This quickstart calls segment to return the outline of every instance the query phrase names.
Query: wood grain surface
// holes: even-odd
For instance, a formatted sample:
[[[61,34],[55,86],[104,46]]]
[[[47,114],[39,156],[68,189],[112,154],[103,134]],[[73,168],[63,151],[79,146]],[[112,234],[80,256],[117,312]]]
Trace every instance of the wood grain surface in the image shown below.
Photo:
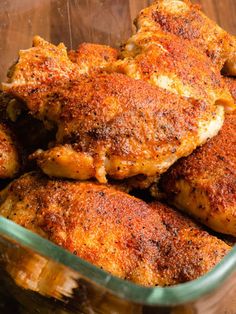
[[[33,35],[37,33],[49,38],[50,32],[50,15],[48,14],[50,11],[50,2],[47,0],[34,1],[30,0],[0,0],[0,75],[1,81],[5,76],[6,72],[9,67],[15,60],[19,49],[25,49],[29,47],[32,41]]]
[[[205,13],[214,20],[225,29],[229,32],[234,35],[236,35],[236,0],[195,0],[194,3],[197,3],[201,5]]]
[[[102,43],[110,44],[114,46],[118,46],[123,41],[132,33],[132,20],[136,17],[138,12],[143,8],[153,3],[153,0],[54,0],[53,2],[52,17],[52,37],[56,42],[63,40],[69,48],[74,46],[83,41],[94,41]],[[224,28],[232,34],[236,34],[236,0],[191,0],[195,3],[201,5],[204,12],[211,18],[220,24]],[[58,28],[58,5],[63,7],[63,11],[68,13],[61,17],[61,21],[64,26],[67,25],[71,27],[71,33],[67,33],[65,28],[64,34],[61,28]],[[71,20],[67,20],[69,16]]]
[[[153,3],[153,0],[52,0],[52,37],[57,42],[63,40],[67,46],[73,47],[80,42],[85,41],[94,41],[109,44],[116,46],[130,35],[132,31],[132,20],[136,17],[138,12],[143,8]],[[236,0],[192,0],[194,3],[199,4],[207,15],[232,34],[236,35]],[[59,12],[61,21],[64,26],[67,25],[72,29],[69,33],[64,28],[64,33],[58,26],[58,8],[61,8]],[[61,15],[62,11],[68,13]]]

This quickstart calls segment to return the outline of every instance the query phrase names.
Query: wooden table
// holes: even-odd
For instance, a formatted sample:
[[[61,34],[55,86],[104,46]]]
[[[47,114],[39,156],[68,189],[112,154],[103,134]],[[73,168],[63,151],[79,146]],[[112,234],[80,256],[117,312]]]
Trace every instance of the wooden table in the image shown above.
[[[201,4],[204,11],[210,17],[216,21],[225,29],[229,32],[234,35],[236,35],[236,1],[234,0],[196,0],[192,2]]]

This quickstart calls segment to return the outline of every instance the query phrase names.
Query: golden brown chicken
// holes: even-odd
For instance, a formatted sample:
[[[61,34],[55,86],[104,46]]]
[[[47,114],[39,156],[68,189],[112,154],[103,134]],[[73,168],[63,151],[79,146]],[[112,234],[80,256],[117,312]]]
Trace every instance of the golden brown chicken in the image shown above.
[[[0,194],[0,214],[62,246],[80,257],[117,276],[147,286],[162,285],[170,285],[194,279],[204,274],[217,264],[231,248],[216,237],[210,235],[188,219],[159,203],[149,205],[142,201],[110,187],[90,182],[75,182],[50,179],[37,173],[31,173],[23,176],[14,182]]]
[[[118,59],[118,51],[115,49],[105,45],[94,44],[90,43],[84,43],[80,45],[76,51],[71,50],[68,54],[68,55],[71,61],[77,64],[80,68],[84,70],[83,73],[88,73],[95,70],[101,70],[109,66]]]
[[[20,153],[18,144],[16,139],[12,131],[7,125],[8,124],[2,123],[0,121],[0,179],[11,178],[15,176],[19,170],[20,168]]]
[[[123,60],[119,60],[111,66],[112,71],[118,71],[136,79],[141,79],[162,88],[185,97],[190,97],[207,101],[212,104],[224,105],[228,111],[236,108],[231,96],[224,83],[219,71],[214,67],[209,58],[200,52],[194,47],[180,39],[176,36],[171,34],[165,34],[157,29],[142,28],[134,35],[128,41],[122,52]]]
[[[236,78],[230,77],[224,77],[225,84],[227,85],[228,89],[230,92],[233,98],[235,103],[236,103]]]
[[[174,34],[165,32],[153,22],[148,20],[147,14],[151,13],[157,5],[142,11],[137,19],[138,29],[137,33],[130,38],[124,46],[121,53],[122,60],[119,60],[110,65],[110,70],[123,73],[133,78],[145,80],[154,85],[168,90],[179,95],[196,99],[201,99],[212,104],[220,104],[225,106],[227,110],[235,109],[235,104],[220,74],[220,72],[206,55],[190,43],[185,41]]]
[[[162,178],[160,182],[161,189],[165,192],[167,201],[190,214],[214,230],[219,232],[236,236],[236,218],[235,214],[236,210],[236,113],[226,116],[224,126],[217,136],[206,144],[194,151],[192,155],[177,162]]]
[[[236,75],[236,38],[230,35],[202,13],[198,5],[194,5],[188,0],[157,0],[149,7],[141,11],[136,21],[137,27],[139,28],[146,27],[150,28],[155,27],[159,27],[162,31],[176,35],[188,44],[190,43],[197,48],[198,52],[202,52],[209,56],[213,62],[218,68],[220,70],[224,67],[225,72],[231,75]]]
[[[35,163],[28,160],[28,156],[33,153],[36,149],[41,148],[45,149],[50,141],[55,138],[55,131],[45,129],[43,122],[40,121],[34,118],[30,114],[26,112],[24,104],[10,95],[0,91],[0,165],[0,179],[11,178],[25,171],[29,171],[35,168]],[[2,187],[6,180],[1,181],[0,190]]]
[[[178,158],[188,155],[199,145],[205,142],[209,138],[217,134],[223,123],[224,108],[220,106],[211,105],[207,102],[184,98],[160,88],[154,87],[145,82],[133,79],[119,73],[93,73],[89,75],[80,75],[81,68],[67,58],[64,46],[60,45],[56,47],[36,37],[35,46],[27,51],[20,52],[20,59],[16,65],[9,83],[4,85],[5,91],[26,102],[28,109],[32,115],[45,122],[45,126],[49,125],[56,125],[58,129],[54,147],[45,152],[39,150],[34,156],[45,173],[52,176],[79,179],[87,179],[95,176],[100,182],[106,182],[106,175],[116,179],[122,179],[139,175],[154,177],[167,170]]]

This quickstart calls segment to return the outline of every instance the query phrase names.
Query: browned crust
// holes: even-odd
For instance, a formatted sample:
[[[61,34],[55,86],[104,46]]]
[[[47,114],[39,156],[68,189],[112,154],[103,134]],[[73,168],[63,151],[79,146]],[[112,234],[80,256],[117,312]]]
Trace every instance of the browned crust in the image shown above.
[[[153,76],[165,75],[174,81],[176,81],[177,86],[181,84],[180,91],[177,90],[180,94],[191,90],[190,96],[196,99],[205,99],[212,103],[218,100],[222,100],[222,103],[229,102],[232,107],[234,105],[229,93],[225,89],[225,85],[221,77],[219,70],[215,68],[207,56],[199,51],[196,47],[172,34],[165,34],[160,30],[154,30],[150,35],[150,29],[141,31],[134,36],[134,42],[143,49],[141,52],[135,56],[134,61],[129,58],[122,63],[117,68],[118,71],[129,75],[129,64],[133,62],[135,65],[135,72],[141,73],[142,80],[153,82],[152,81]],[[123,52],[123,56],[129,55],[129,51],[127,48]]]
[[[19,60],[16,65],[8,84],[4,85],[5,91],[25,102],[31,114],[37,118],[44,121],[46,126],[50,123],[58,128],[55,145],[69,145],[74,151],[85,154],[89,154],[96,178],[101,182],[106,182],[106,173],[113,178],[122,179],[141,174],[154,177],[163,172],[180,157],[188,155],[200,144],[204,141],[200,125],[208,126],[210,122],[216,120],[218,109],[214,103],[203,100],[182,97],[157,87],[152,86],[148,83],[141,80],[136,80],[120,73],[93,72],[88,74],[81,75],[79,66],[69,60],[64,45],[56,47],[37,37],[34,40],[36,46],[26,51],[21,51]],[[41,167],[46,158],[48,162],[50,157],[44,158],[43,154],[37,154]],[[44,171],[51,175],[61,175],[58,170],[51,174],[45,165]],[[82,178],[73,173],[72,178]],[[214,84],[218,84],[217,78],[213,79]],[[185,59],[181,51],[181,56],[176,58]],[[173,46],[170,41],[167,45]],[[179,45],[177,50],[182,50]]]
[[[58,124],[59,130],[57,138],[58,143],[65,143],[76,144],[76,148],[81,151],[94,152],[101,145],[109,147],[109,154],[123,156],[129,160],[142,156],[144,149],[148,149],[149,158],[163,154],[175,153],[182,140],[188,136],[198,136],[198,120],[208,120],[215,111],[205,103],[191,99],[186,99],[170,93],[164,90],[150,86],[149,84],[141,81],[134,80],[118,73],[110,74],[103,73],[88,77],[84,76],[74,81],[49,84],[42,84],[36,88],[30,85],[14,86],[7,91],[26,101],[31,112],[35,115]]]
[[[142,201],[110,187],[89,182],[83,183],[49,179],[39,174],[33,173],[24,176],[12,183],[7,190],[0,194],[0,210],[1,214],[17,223],[38,233],[58,244],[84,259],[120,277],[145,285],[168,285],[186,281],[196,278],[212,268],[228,251],[229,247],[223,242],[201,230],[194,224],[160,203],[156,203],[150,206]]]
[[[179,282],[185,282],[187,278],[193,278],[195,272],[199,274],[202,272],[202,267],[208,270],[210,265],[215,258],[219,258],[218,252],[219,247],[219,243],[215,242],[215,238],[211,236],[198,225],[186,216],[169,207],[158,202],[151,204],[152,208],[158,212],[165,227],[167,233],[171,235],[171,246],[167,241],[161,251],[161,260],[157,267],[160,269],[165,269],[164,273],[168,272],[171,275],[172,279],[177,278]],[[216,248],[215,252],[211,249]]]
[[[106,171],[109,176],[120,179],[137,174],[154,175],[161,173],[170,165],[161,165],[164,161],[173,159],[172,163],[181,156],[189,154],[199,143],[199,121],[208,123],[215,118],[217,108],[210,106],[204,102],[184,98],[152,86],[145,82],[132,79],[124,75],[116,73],[112,74],[103,73],[87,76],[81,76],[76,80],[41,85],[36,87],[31,85],[17,86],[10,87],[9,92],[25,101],[32,114],[50,122],[58,126],[57,144],[70,144],[74,150],[78,152],[87,153],[95,159],[95,168],[101,164],[103,157],[111,161],[111,167],[107,166]],[[118,156],[127,164],[121,167],[118,163],[116,168],[113,162]],[[152,162],[151,167],[145,166]]]
[[[1,179],[14,177],[19,170],[20,166],[20,154],[18,144],[15,137],[13,133],[8,126],[4,123],[0,123],[0,177]]]
[[[204,52],[221,70],[226,60],[232,56],[235,48],[235,38],[222,29],[213,21],[204,15],[200,9],[200,5],[194,5],[189,1],[184,1],[189,8],[189,10],[171,13],[163,7],[162,1],[157,1],[154,5],[150,7],[150,13],[147,8],[143,11],[148,13],[150,19],[160,26],[163,31],[174,34],[184,40],[189,41],[200,51]]]
[[[225,83],[229,90],[236,104],[236,78],[230,77],[224,77],[224,79]]]
[[[85,71],[87,67],[89,69],[85,72],[88,72],[92,70],[100,69],[108,65],[117,60],[118,56],[118,51],[115,49],[109,46],[97,44],[88,43],[84,43],[79,46],[77,50],[74,51],[72,50],[68,52],[68,56],[72,62],[76,63],[81,69],[85,68]]]
[[[162,176],[161,185],[168,195],[168,198],[174,198],[179,192],[175,186],[176,182],[182,179],[190,183],[192,187],[203,191],[209,199],[212,212],[220,210],[226,211],[229,208],[236,208],[236,136],[236,113],[234,113],[226,116],[225,122],[223,127],[217,136],[195,151],[190,156],[179,161]]]

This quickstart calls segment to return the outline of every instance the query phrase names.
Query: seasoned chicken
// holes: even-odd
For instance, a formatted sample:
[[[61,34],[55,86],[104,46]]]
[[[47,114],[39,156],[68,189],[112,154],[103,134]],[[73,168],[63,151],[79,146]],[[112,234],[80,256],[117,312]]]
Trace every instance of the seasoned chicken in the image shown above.
[[[88,43],[84,43],[80,45],[76,51],[71,50],[68,54],[68,55],[71,61],[77,64],[80,68],[84,70],[83,74],[84,73],[88,73],[94,70],[101,70],[107,67],[117,60],[118,56],[118,51],[115,49],[105,45],[94,44]]]
[[[162,178],[160,182],[161,189],[165,192],[167,201],[190,214],[214,230],[219,232],[236,236],[236,218],[235,214],[236,210],[236,113],[233,114],[227,115],[222,129],[216,137],[212,139],[206,144],[194,151],[192,155],[177,162]]]
[[[182,42],[186,41],[187,46],[190,43],[196,47],[198,52],[202,52],[209,56],[213,62],[218,68],[220,71],[224,66],[224,71],[231,75],[236,75],[236,39],[221,28],[214,22],[204,15],[201,11],[198,5],[194,5],[188,0],[158,0],[149,7],[142,10],[138,17],[136,22],[138,28],[146,27],[148,28],[157,27],[167,33],[171,33],[180,38]]]
[[[228,77],[224,77],[224,79],[225,83],[229,90],[236,104],[236,78]]]
[[[210,235],[188,219],[159,203],[149,205],[142,201],[110,187],[90,182],[75,182],[50,179],[37,173],[31,173],[23,176],[9,185],[0,195],[0,214],[31,230],[65,248],[84,259],[117,276],[145,286],[170,285],[194,279],[204,274],[217,264],[231,248],[222,241]]]
[[[8,178],[12,178],[16,175],[20,168],[20,153],[18,145],[15,137],[11,129],[4,123],[0,123],[0,179]]]
[[[54,146],[46,152],[38,151],[34,156],[45,173],[51,176],[71,178],[84,180],[95,177],[101,182],[106,182],[106,175],[116,179],[122,179],[139,175],[154,177],[167,170],[178,158],[188,155],[199,145],[203,143],[209,138],[217,134],[223,123],[224,110],[222,106],[211,105],[207,102],[184,98],[160,88],[154,87],[145,82],[133,79],[118,73],[93,73],[89,75],[80,75],[81,68],[67,58],[65,48],[61,45],[56,47],[36,37],[35,46],[27,51],[20,52],[20,57],[8,84],[4,84],[4,89],[9,93],[25,102],[30,113],[37,118],[45,122],[45,126],[54,124],[58,129]]]
[[[9,126],[6,120],[6,104],[9,100],[11,98],[7,96],[0,92],[0,189],[2,186],[2,179],[11,178],[15,176],[18,171],[20,167],[19,148],[16,139],[12,130]]]
[[[173,34],[163,32],[161,28],[146,21],[144,14],[141,12],[138,18],[138,24],[139,28],[136,34],[131,37],[124,46],[121,55],[122,59],[112,63],[108,68],[112,71],[118,71],[136,79],[141,79],[152,84],[183,96],[206,101],[212,104],[224,105],[227,110],[235,109],[235,104],[220,74],[220,72],[206,55],[194,46]],[[151,10],[152,7],[145,10]]]
[[[36,149],[41,148],[45,149],[50,141],[55,138],[55,130],[47,130],[44,126],[43,122],[32,117],[30,113],[26,112],[24,104],[10,95],[2,92],[0,92],[0,151],[1,165],[0,178],[11,178],[25,171],[29,171],[35,168],[35,163],[28,160],[28,156],[33,153]],[[4,185],[6,180],[0,182],[0,189],[2,188],[2,184]]]

